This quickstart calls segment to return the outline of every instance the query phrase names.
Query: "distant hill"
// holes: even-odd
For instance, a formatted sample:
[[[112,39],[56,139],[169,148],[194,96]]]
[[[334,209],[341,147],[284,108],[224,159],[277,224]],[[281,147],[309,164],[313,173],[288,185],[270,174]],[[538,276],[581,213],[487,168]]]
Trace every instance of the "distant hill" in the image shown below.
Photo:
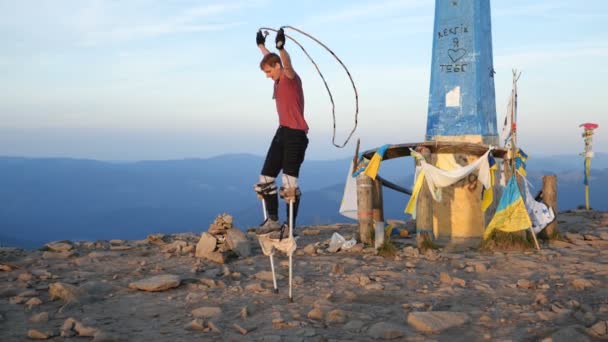
[[[262,220],[261,205],[253,191],[253,185],[256,181],[264,158],[245,154],[234,154],[205,159],[195,159],[117,163],[77,159],[0,157],[0,244],[37,247],[50,240],[89,240],[119,238],[126,239],[140,239],[153,232],[204,231],[217,215],[224,212],[232,214],[238,227],[245,228],[259,224]],[[299,225],[351,221],[339,215],[338,210],[350,159],[323,161],[306,161],[301,172],[300,182],[303,193]],[[582,159],[577,156],[530,158],[529,165],[530,179],[540,190],[540,178],[550,170],[558,173],[559,210],[572,209],[584,203],[584,188],[582,184]],[[604,153],[594,159],[591,181],[591,203],[595,209],[608,210],[608,197],[600,189],[608,189],[608,167]],[[413,162],[409,157],[384,162],[380,173],[386,178],[408,189],[412,184]],[[406,219],[403,210],[409,198],[386,188],[384,204],[387,218]],[[283,202],[280,215],[285,218]]]

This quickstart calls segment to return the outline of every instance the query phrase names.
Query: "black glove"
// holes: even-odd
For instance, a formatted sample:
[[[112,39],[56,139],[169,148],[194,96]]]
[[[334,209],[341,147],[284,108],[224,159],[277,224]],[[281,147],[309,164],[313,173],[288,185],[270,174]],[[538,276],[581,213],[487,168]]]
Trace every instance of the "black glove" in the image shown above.
[[[256,44],[259,45],[264,45],[265,43],[265,38],[261,30],[258,30],[256,37]]]
[[[276,48],[280,50],[281,50],[284,48],[285,42],[285,36],[283,28],[280,28],[277,33],[275,41],[276,43]]]

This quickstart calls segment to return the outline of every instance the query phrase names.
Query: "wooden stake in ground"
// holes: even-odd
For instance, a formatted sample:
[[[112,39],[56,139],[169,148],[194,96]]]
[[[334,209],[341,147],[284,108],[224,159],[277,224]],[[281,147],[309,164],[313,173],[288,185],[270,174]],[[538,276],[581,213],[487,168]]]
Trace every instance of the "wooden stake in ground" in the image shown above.
[[[363,173],[357,176],[357,204],[359,228],[360,241],[371,246],[372,242],[373,221],[372,186],[372,179]]]
[[[557,175],[547,175],[543,176],[542,195],[542,200],[548,207],[552,209],[555,214],[556,219],[546,227],[540,233],[541,238],[546,239],[555,239],[559,234],[557,224],[557,217],[558,213],[557,202]]]
[[[433,222],[432,199],[430,191],[424,183],[418,195],[418,200],[416,206],[416,229],[417,235],[416,239],[418,248],[421,249],[428,247],[432,244],[433,236]],[[424,147],[418,147],[416,150],[424,157],[427,162],[430,162],[431,154],[429,149]],[[420,161],[416,161],[416,165],[420,165]]]

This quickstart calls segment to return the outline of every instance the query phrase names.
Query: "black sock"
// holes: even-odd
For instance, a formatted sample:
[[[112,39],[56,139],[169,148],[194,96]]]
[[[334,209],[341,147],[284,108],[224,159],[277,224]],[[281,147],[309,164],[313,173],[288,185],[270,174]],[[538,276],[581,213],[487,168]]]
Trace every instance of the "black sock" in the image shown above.
[[[271,220],[278,221],[278,195],[276,194],[272,194],[268,195],[264,195],[264,200],[268,216]]]

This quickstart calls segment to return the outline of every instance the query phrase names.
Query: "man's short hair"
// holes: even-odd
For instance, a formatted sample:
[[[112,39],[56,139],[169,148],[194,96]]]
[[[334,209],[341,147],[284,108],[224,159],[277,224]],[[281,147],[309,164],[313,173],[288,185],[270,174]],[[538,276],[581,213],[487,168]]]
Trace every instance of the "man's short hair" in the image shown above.
[[[263,58],[260,63],[260,69],[263,69],[264,65],[267,65],[274,68],[277,63],[282,67],[282,63],[280,57],[275,53],[267,53]]]

